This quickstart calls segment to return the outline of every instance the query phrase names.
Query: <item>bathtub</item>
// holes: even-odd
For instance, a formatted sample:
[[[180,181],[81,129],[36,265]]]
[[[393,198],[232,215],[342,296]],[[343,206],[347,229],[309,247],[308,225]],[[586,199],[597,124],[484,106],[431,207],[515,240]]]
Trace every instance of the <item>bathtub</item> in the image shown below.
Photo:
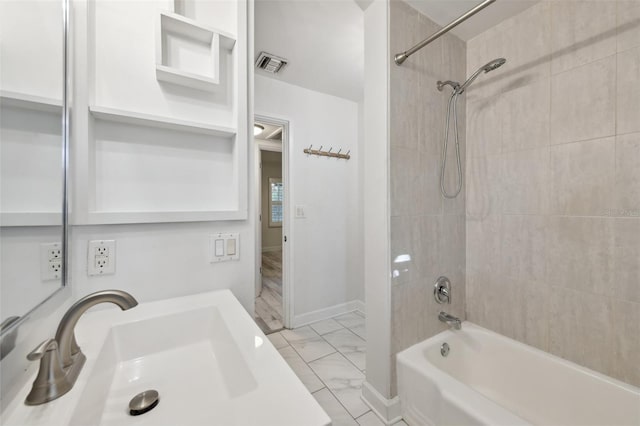
[[[587,426],[640,425],[640,388],[629,385],[495,333],[465,321],[461,330],[443,332],[398,354],[397,358],[398,390],[403,418],[410,426],[435,425],[540,425]],[[446,341],[450,350],[446,357],[441,355],[441,347]]]

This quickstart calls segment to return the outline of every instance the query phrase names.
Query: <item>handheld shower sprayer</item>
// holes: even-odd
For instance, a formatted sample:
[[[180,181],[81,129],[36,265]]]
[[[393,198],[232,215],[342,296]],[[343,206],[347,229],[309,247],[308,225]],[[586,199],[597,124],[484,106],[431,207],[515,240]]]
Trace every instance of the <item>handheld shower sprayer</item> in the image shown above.
[[[457,118],[457,97],[464,92],[482,72],[487,73],[498,68],[506,63],[506,59],[502,58],[498,58],[489,62],[477,70],[462,84],[450,80],[437,82],[437,90],[442,91],[446,85],[451,86],[453,90],[449,100],[445,125],[445,130],[440,178],[440,187],[442,195],[448,199],[453,199],[460,193],[462,186],[462,168],[460,154],[459,140]],[[450,195],[445,188],[445,177],[447,154],[449,130],[452,111],[454,120],[454,129],[458,178],[455,193]]]

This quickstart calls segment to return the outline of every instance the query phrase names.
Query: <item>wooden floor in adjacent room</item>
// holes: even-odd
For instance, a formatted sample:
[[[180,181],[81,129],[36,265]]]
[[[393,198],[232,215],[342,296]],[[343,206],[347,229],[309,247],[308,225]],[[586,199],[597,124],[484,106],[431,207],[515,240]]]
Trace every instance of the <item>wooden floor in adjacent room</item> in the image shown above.
[[[275,251],[262,252],[262,290],[259,296],[256,298],[254,318],[256,322],[265,334],[276,332],[283,328],[282,288],[282,249]]]

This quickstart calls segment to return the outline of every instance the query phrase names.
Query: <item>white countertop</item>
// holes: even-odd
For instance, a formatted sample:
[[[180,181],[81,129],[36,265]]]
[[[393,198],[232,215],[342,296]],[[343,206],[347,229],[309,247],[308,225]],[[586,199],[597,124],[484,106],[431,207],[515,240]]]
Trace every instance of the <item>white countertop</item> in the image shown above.
[[[31,380],[2,414],[1,423],[6,426],[95,424],[144,425],[170,424],[179,421],[179,425],[298,426],[330,426],[330,419],[229,290],[223,290],[142,304],[125,312],[117,308],[85,313],[76,326],[77,340],[87,360],[73,389],[58,399],[35,407],[26,406],[23,402],[31,387]],[[132,362],[144,373],[153,372],[145,382],[158,381],[161,401],[155,409],[141,416],[128,416],[126,404],[132,396],[128,389],[138,376],[126,376]],[[207,332],[218,337],[208,340],[197,336],[208,336]],[[109,401],[105,404],[94,395],[101,395]],[[182,387],[176,385],[172,378],[182,382]],[[153,359],[155,352],[163,357]],[[226,346],[220,350],[216,345]]]

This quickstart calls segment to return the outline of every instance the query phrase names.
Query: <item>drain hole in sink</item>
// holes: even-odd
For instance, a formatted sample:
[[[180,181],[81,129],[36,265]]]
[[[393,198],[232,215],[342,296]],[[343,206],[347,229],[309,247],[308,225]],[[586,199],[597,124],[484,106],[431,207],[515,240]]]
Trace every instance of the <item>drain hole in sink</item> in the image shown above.
[[[157,406],[159,402],[159,393],[155,390],[149,390],[142,392],[133,397],[129,404],[129,415],[136,416],[144,414],[148,412]]]

